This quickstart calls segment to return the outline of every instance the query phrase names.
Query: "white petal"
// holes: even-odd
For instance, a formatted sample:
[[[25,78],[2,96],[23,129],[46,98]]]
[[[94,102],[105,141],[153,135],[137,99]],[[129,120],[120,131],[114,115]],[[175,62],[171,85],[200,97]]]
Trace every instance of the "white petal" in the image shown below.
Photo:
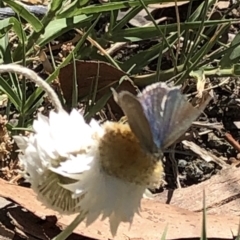
[[[41,133],[43,131],[47,131],[49,128],[49,123],[48,118],[40,113],[38,113],[37,118],[38,119],[33,122],[33,128],[36,133],[40,133],[39,132]]]
[[[95,162],[95,165],[91,167],[91,169],[81,174],[81,180],[73,184],[65,185],[63,187],[75,193],[75,197],[84,196],[79,204],[79,208],[85,211],[89,211],[86,217],[86,221],[87,225],[95,221],[98,216],[103,215],[103,219],[109,217],[110,221],[111,229],[112,234],[115,235],[119,225],[122,221],[131,223],[135,213],[138,213],[138,209],[140,208],[140,202],[143,196],[145,190],[145,186],[138,186],[132,183],[122,181],[122,180],[108,175],[101,171],[97,165]]]
[[[90,170],[92,161],[93,161],[93,157],[79,154],[76,157],[71,155],[69,156],[69,160],[67,160],[63,162],[60,163],[60,166],[56,167],[54,167],[48,168],[52,171],[63,176],[68,177],[72,179],[80,180],[81,179],[81,175],[79,175],[83,172]]]
[[[60,163],[61,167],[59,168],[66,172],[70,174],[73,173],[81,173],[90,169],[90,164],[91,164],[93,160],[93,156],[87,156],[83,154],[78,154],[76,157],[71,155],[69,160]]]
[[[14,141],[15,141],[19,148],[23,151],[26,149],[28,142],[28,138],[21,136],[13,136]]]

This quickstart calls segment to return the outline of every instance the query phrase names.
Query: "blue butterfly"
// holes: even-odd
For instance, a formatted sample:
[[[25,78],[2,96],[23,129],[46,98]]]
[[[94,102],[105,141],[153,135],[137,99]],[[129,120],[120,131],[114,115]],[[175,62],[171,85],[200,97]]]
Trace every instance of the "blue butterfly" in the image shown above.
[[[122,109],[127,118],[131,129],[140,142],[141,146],[147,151],[151,153],[156,153],[168,147],[172,144],[185,133],[192,123],[201,113],[209,101],[211,99],[206,100],[199,109],[193,107],[187,100],[186,96],[182,95],[179,87],[169,87],[164,83],[156,83],[149,86],[140,94],[136,97],[130,93],[125,91],[118,93],[113,90],[113,95],[115,100]]]

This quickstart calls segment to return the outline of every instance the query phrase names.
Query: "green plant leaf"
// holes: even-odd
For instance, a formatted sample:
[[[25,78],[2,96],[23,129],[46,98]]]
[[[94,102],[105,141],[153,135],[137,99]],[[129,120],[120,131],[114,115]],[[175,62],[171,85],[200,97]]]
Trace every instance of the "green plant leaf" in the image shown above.
[[[5,36],[0,37],[0,64],[5,63],[5,64],[7,63],[11,63],[12,61],[12,57],[10,48],[9,39],[7,35],[3,35]],[[5,19],[1,21],[0,22],[0,26],[3,25],[1,26],[5,26],[9,23],[6,23],[11,19],[9,18],[10,19]]]
[[[16,18],[12,18],[8,21],[13,24],[13,29],[18,37],[19,40],[21,44],[24,44],[27,40],[26,34],[25,33],[22,27],[22,25]]]
[[[14,105],[17,109],[18,111],[21,109],[19,109],[21,105],[21,102],[20,97],[19,99],[17,95],[14,91],[13,88],[9,85],[7,81],[1,77],[0,78],[1,82],[0,86],[0,90],[4,92],[6,95],[7,93],[7,95],[10,100]]]
[[[62,35],[66,32],[76,27],[81,28],[88,27],[91,25],[91,21],[95,19],[94,18],[91,14],[91,16],[83,15],[79,15],[81,16],[77,16],[71,19],[59,19],[51,21],[47,27],[46,27],[44,32],[36,43],[41,47],[48,43],[52,40]]]
[[[188,60],[188,63],[185,64],[184,69],[185,70],[181,76],[176,82],[177,84],[181,83],[188,77],[190,72],[195,69],[198,69],[199,66],[198,65],[203,57],[211,50],[214,45],[218,40],[222,33],[228,28],[228,24],[224,25],[222,25],[218,31],[204,44],[198,52],[194,53],[194,54],[191,59]]]
[[[60,9],[63,3],[63,0],[54,0],[50,1],[50,10],[49,11],[55,12]]]
[[[110,39],[111,40],[115,42],[122,42],[131,41],[131,42],[154,38],[154,37],[159,36],[159,34],[158,30],[154,27],[137,27],[133,28],[120,30],[116,32],[112,32],[112,35]],[[181,23],[180,25],[181,31],[190,29],[195,30],[193,29],[198,29],[199,27],[202,23],[201,21],[194,21],[196,22],[191,22]],[[167,26],[163,25],[159,26],[160,29],[167,34],[171,32],[176,32],[177,30],[177,24],[168,24]],[[216,26],[225,23],[230,23],[231,21],[232,20],[227,20],[223,19],[225,20],[212,20],[206,21],[204,22],[204,26]]]
[[[234,75],[236,76],[240,76],[240,63],[238,64],[234,64],[233,69]]]
[[[40,20],[37,18],[24,7],[20,4],[15,1],[9,0],[2,0],[6,3],[18,14],[24,19],[33,27],[34,31],[38,32],[42,30],[43,26]]]
[[[229,51],[226,53],[224,55],[221,60],[219,64],[220,64],[221,68],[226,68],[230,67],[234,64],[239,62],[240,58],[240,32],[239,32],[232,41],[230,45]]]
[[[12,28],[13,25],[10,21],[11,18],[7,18],[7,19],[0,20],[0,38],[4,37],[8,31]]]

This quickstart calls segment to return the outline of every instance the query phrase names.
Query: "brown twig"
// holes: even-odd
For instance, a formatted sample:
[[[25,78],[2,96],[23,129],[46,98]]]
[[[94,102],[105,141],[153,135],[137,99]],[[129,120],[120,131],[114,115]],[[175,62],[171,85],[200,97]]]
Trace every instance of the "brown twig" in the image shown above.
[[[225,138],[228,142],[229,143],[235,148],[233,149],[236,149],[239,153],[240,151],[240,144],[234,139],[230,133],[225,133]]]

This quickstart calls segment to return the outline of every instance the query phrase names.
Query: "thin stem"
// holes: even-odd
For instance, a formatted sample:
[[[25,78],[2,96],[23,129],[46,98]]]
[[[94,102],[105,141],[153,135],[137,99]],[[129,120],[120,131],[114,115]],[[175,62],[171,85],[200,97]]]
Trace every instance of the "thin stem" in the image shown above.
[[[15,64],[3,64],[1,65],[0,66],[0,73],[4,73],[6,72],[11,73],[15,73],[20,74],[27,78],[38,85],[40,87],[47,93],[50,99],[51,99],[55,109],[58,113],[61,110],[63,110],[61,103],[59,100],[57,95],[48,83],[47,83],[41,78],[33,71],[25,67]]]
[[[177,24],[177,33],[178,37],[176,50],[175,65],[176,67],[178,64],[178,59],[180,51],[181,39],[180,40],[181,36],[181,29],[180,20],[179,11],[177,3],[177,0],[175,0],[175,9]]]
[[[78,214],[76,218],[72,221],[70,225],[69,225],[58,235],[51,240],[63,240],[67,239],[69,235],[71,235],[75,228],[84,220],[85,216],[85,214],[81,213],[79,214]]]

